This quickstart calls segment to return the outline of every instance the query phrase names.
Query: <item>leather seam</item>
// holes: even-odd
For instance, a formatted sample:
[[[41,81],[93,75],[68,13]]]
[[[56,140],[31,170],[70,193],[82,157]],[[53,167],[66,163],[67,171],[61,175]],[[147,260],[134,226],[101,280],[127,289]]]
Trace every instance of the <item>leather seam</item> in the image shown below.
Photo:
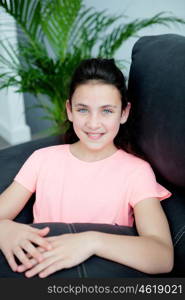
[[[77,267],[77,271],[80,278],[83,278],[83,270],[80,265],[75,266]],[[72,224],[69,224],[69,222],[67,225],[70,233],[75,233],[73,232],[73,228]]]
[[[88,278],[88,276],[86,268],[84,263],[83,262],[80,264],[83,276],[83,278]],[[74,223],[71,223],[71,227],[73,228],[74,233],[77,233]]]
[[[183,231],[177,240],[174,244],[175,247],[179,241],[185,232],[185,231]]]
[[[174,244],[175,245],[179,240],[182,236],[184,232],[185,224],[177,233],[174,238]],[[181,236],[178,238],[179,234]],[[176,240],[177,238],[177,241],[175,241]]]

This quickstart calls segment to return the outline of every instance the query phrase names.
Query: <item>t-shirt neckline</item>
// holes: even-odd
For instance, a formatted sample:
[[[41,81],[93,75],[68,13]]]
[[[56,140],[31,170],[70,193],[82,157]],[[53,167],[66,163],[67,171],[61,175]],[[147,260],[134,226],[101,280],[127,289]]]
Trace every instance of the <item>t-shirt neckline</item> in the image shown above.
[[[65,145],[67,146],[67,150],[68,154],[73,160],[77,162],[86,165],[84,164],[88,165],[92,165],[104,163],[114,158],[119,154],[121,150],[119,149],[111,155],[103,159],[102,159],[95,161],[90,162],[84,161],[78,158],[71,153],[70,148],[70,144]]]

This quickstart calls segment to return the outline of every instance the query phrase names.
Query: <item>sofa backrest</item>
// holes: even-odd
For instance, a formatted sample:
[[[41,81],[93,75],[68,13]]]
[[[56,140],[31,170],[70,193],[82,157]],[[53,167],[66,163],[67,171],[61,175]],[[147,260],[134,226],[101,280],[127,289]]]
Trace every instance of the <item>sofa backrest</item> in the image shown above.
[[[140,151],[145,155],[155,171],[168,182],[180,188],[185,189],[185,37],[173,34],[164,34],[166,35],[146,36],[139,39],[134,46],[132,54],[132,62],[130,70],[128,87],[129,89],[129,96],[133,106],[132,113],[133,123],[132,121],[133,140]]]

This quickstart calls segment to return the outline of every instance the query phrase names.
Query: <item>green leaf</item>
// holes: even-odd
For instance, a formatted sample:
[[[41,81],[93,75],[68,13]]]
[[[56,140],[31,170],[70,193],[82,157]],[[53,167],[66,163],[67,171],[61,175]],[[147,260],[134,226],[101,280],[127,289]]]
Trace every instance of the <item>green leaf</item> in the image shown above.
[[[109,58],[114,56],[116,52],[120,47],[124,41],[128,40],[130,37],[134,37],[140,30],[149,26],[151,26],[159,24],[165,26],[170,26],[170,24],[176,25],[177,24],[185,24],[185,21],[181,19],[174,17],[173,15],[169,16],[165,16],[165,12],[161,12],[150,18],[139,20],[141,19],[136,19],[129,23],[121,25],[112,30],[113,31],[109,34],[108,34],[103,38],[99,48],[98,56],[101,56]]]
[[[56,56],[58,56],[63,62],[66,52],[68,43],[69,35],[71,28],[78,14],[81,7],[81,0],[70,1],[62,0],[56,0],[51,2],[50,2],[46,9],[46,13],[42,19],[42,28],[45,35]]]
[[[20,27],[35,50],[39,51],[43,47],[42,46],[39,42],[40,33],[41,27],[40,20],[42,13],[42,9],[41,0],[31,0],[27,1],[23,0],[0,0],[0,5],[4,8],[6,12],[12,16]],[[50,0],[46,0],[44,1],[48,1]]]

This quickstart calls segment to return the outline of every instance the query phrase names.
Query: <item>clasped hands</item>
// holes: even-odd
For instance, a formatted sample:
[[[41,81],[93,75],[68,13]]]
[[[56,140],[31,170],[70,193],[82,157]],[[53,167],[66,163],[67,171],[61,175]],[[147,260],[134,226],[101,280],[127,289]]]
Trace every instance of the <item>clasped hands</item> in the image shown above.
[[[93,231],[89,231],[78,233],[64,234],[56,236],[47,237],[50,229],[51,228],[47,227],[40,229],[34,228],[26,224],[20,224],[8,219],[0,221],[0,249],[6,258],[9,265],[14,272],[25,272],[25,277],[31,277],[38,274],[39,277],[43,278],[59,270],[66,268],[70,268],[79,264],[96,253],[97,242],[98,240],[96,237],[97,232]],[[21,265],[17,264],[15,257],[19,259]]]
[[[31,277],[38,274],[39,277],[42,278],[46,277],[51,274],[55,272],[66,268],[70,268],[79,264],[87,259],[94,254],[92,239],[89,238],[89,232],[84,232],[80,233],[64,234],[58,236],[48,237],[43,238],[48,242],[52,249],[45,249],[39,246],[37,249],[41,255],[40,259],[38,260],[32,257],[28,256],[29,260],[30,267],[23,264],[17,267],[17,272],[25,272],[25,277]]]

